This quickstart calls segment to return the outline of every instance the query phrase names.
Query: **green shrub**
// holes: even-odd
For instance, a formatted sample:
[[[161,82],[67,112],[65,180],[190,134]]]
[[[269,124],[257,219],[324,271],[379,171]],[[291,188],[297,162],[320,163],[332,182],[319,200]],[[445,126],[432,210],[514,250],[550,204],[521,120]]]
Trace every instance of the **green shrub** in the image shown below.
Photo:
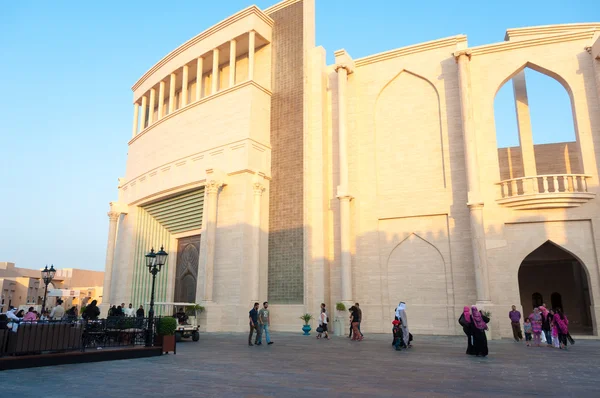
[[[187,306],[185,310],[187,316],[196,316],[196,312],[197,310],[198,314],[202,313],[205,309],[206,308],[198,304],[197,304],[193,306]]]
[[[336,304],[336,310],[341,311],[346,311],[346,307],[343,302],[339,302],[337,303]]]
[[[299,318],[301,319],[308,325],[310,320],[314,318],[313,317],[311,314],[307,313],[305,313]]]
[[[169,336],[174,334],[177,328],[177,320],[172,317],[162,317],[157,319],[157,331],[158,335]]]

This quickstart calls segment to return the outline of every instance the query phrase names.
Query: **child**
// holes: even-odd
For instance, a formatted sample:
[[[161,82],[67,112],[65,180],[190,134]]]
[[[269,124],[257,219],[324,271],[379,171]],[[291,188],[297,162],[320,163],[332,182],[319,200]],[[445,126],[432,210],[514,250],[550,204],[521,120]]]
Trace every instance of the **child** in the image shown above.
[[[557,323],[551,322],[551,323],[552,343],[554,348],[560,348],[560,342],[558,336],[558,328],[556,324]]]
[[[526,341],[526,346],[528,346],[528,348],[531,344],[532,336],[532,325],[529,318],[525,318],[524,323],[524,330]]]
[[[394,344],[395,349],[399,351],[402,348],[406,348],[406,346],[404,342],[402,326],[402,322],[401,319],[395,319],[392,323],[393,326]]]

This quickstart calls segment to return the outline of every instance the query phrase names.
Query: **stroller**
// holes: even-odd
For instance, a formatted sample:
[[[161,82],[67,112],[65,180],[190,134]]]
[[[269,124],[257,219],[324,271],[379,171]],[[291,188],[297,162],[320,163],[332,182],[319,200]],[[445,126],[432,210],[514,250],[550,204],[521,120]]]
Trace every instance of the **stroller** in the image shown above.
[[[393,338],[393,344],[394,348],[398,351],[402,349],[403,348],[407,348],[404,339],[402,327],[401,320],[396,319],[392,322],[393,328],[392,326]]]

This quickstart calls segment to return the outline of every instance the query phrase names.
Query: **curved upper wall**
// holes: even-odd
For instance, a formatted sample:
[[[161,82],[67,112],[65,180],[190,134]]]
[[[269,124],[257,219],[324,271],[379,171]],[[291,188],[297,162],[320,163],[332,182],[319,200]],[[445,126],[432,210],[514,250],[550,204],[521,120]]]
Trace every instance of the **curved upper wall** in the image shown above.
[[[255,6],[250,6],[215,25],[189,40],[167,55],[151,68],[133,85],[134,97],[134,102],[171,73],[186,64],[204,55],[238,37],[251,31],[255,31],[257,35],[257,48],[262,44],[270,43],[272,38],[272,28],[275,21]]]

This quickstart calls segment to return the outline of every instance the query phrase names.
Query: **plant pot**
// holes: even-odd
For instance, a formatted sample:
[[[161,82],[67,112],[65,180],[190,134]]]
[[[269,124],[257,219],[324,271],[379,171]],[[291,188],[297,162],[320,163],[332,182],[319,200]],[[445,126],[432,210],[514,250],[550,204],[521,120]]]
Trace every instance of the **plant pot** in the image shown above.
[[[308,324],[306,324],[302,327],[303,333],[304,331],[303,335],[310,335],[311,326]]]
[[[338,318],[336,318],[334,322],[334,330],[335,336],[343,336],[344,332],[342,324],[342,321]]]
[[[174,352],[172,353],[176,354],[176,344],[175,335],[157,335],[156,338],[157,343],[162,347],[162,352],[165,353]]]

